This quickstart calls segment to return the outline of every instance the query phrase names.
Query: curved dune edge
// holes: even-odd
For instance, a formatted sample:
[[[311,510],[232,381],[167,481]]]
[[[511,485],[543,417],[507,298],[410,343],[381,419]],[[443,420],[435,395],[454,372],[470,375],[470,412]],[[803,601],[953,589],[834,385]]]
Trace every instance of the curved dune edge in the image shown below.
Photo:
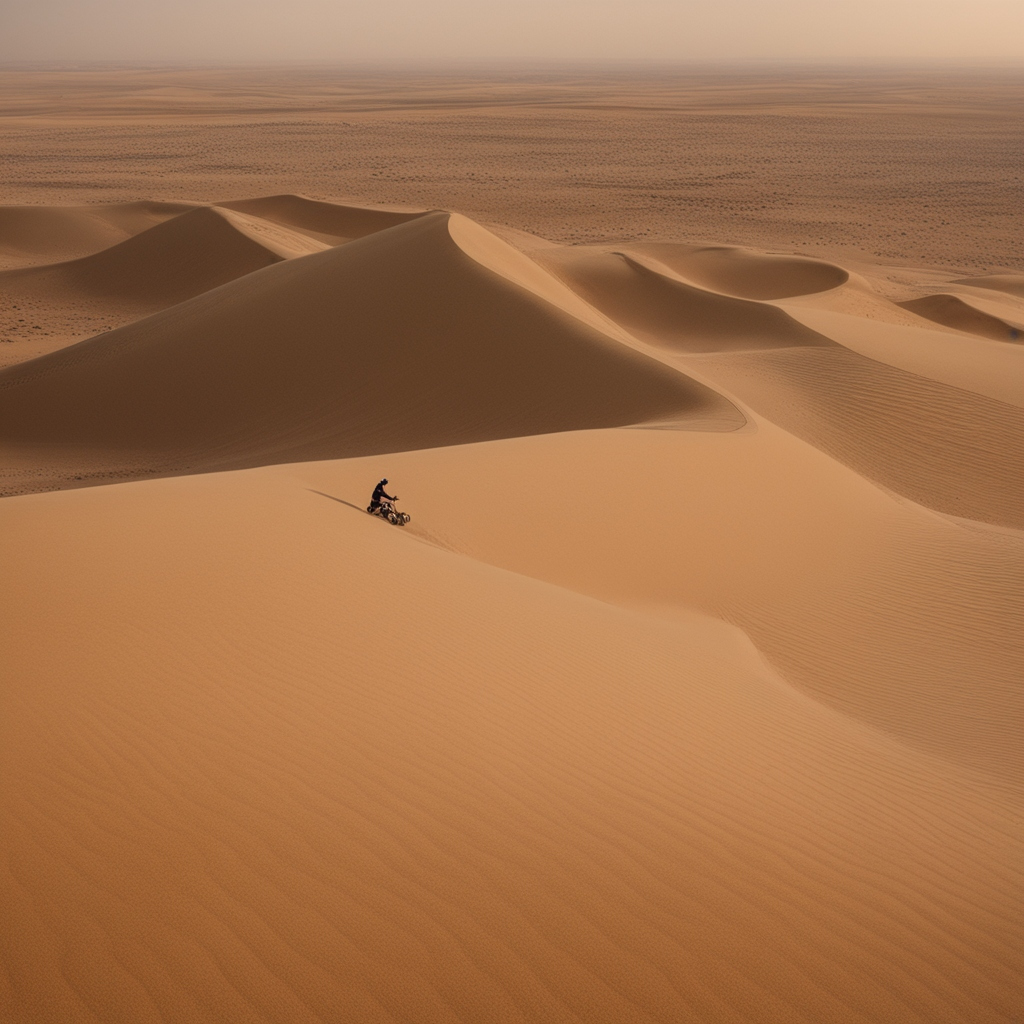
[[[0,269],[73,259],[99,251],[166,220],[197,208],[197,204],[142,201],[142,202],[75,207],[43,206],[0,206]]]
[[[48,294],[69,303],[79,299],[105,299],[151,310],[166,308],[286,258],[290,241],[295,255],[324,249],[323,244],[293,233],[290,239],[283,230],[268,224],[261,234],[258,222],[244,215],[211,207],[202,207],[172,218],[101,251],[70,262],[11,271],[0,276],[0,288],[9,293]]]
[[[1020,298],[1024,298],[1024,274],[998,274],[956,279],[953,283],[989,290],[999,291]]]
[[[1024,528],[1024,479],[1016,469],[1024,459],[1024,407],[950,385],[838,346],[831,348],[810,348],[691,357],[710,383],[722,387],[757,414],[801,438],[871,480],[911,500],[942,513],[1019,530]],[[818,318],[823,330],[829,324]]]
[[[283,194],[271,196],[221,202],[217,206],[253,216],[305,234],[328,244],[337,244],[359,238],[415,219],[427,211],[394,210],[378,206],[370,207],[314,200],[301,195]]]
[[[718,435],[626,429],[535,437],[307,467],[312,488],[349,500],[378,469],[395,483],[414,517],[410,530],[461,554],[611,603],[669,617],[693,608],[741,627],[785,679],[836,711],[961,768],[982,772],[1007,790],[1024,797],[1024,763],[1018,739],[1024,724],[1024,700],[1018,684],[1024,669],[1024,637],[1015,624],[1024,613],[1024,534],[977,525],[968,528],[894,495],[797,437],[762,420],[757,431]],[[485,515],[458,515],[452,503],[471,489]],[[570,495],[565,516],[550,507],[551,493]]]
[[[447,213],[423,216],[337,248],[272,265],[127,327],[0,373],[0,434],[8,446],[22,451],[51,450],[51,463],[59,466],[62,452],[107,452],[103,472],[143,467],[185,471],[442,446],[474,440],[669,419],[701,429],[734,429],[746,422],[741,412],[719,393],[632,349],[537,294],[546,279],[528,260],[479,228],[455,227],[474,252],[490,245],[486,258],[508,274],[490,270],[453,241]]]
[[[774,300],[827,291],[846,283],[850,276],[848,271],[837,265],[808,257],[759,253],[737,247],[717,246],[698,246],[673,243],[641,243],[629,245],[629,251],[653,258],[696,286],[750,300]]]
[[[955,295],[947,294],[935,294],[895,304],[933,322],[961,331],[978,335],[996,341],[1016,342],[1024,339],[1024,331],[976,308]]]
[[[833,344],[829,340],[792,318],[789,314],[775,306],[711,292],[676,278],[672,270],[647,257],[583,247],[536,252],[533,259],[575,291],[580,298],[644,342],[676,352],[706,352]]]

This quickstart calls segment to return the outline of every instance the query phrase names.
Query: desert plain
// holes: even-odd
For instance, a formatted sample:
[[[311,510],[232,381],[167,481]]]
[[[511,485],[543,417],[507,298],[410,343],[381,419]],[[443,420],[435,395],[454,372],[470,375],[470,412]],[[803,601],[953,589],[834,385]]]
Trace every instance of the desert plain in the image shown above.
[[[409,1022],[1020,1024],[1024,1009],[1024,73],[1007,71],[607,70],[477,72],[106,67],[0,69],[0,762],[1,1020],[15,1022]],[[364,512],[374,483],[385,475],[412,523],[400,528]]]

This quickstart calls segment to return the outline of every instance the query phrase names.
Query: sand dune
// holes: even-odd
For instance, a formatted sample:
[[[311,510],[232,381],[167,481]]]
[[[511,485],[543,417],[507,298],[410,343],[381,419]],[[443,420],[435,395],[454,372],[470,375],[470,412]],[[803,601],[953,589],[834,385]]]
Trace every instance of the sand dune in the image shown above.
[[[671,270],[645,257],[638,259],[623,253],[584,248],[544,250],[534,254],[536,260],[571,286],[586,301],[644,341],[680,351],[701,352],[831,344],[825,338],[791,318],[787,313],[773,306],[711,292],[674,278]]]
[[[723,386],[766,418],[822,449],[848,466],[901,495],[941,512],[1017,529],[1024,529],[1024,482],[1014,468],[1024,459],[1024,408],[943,384],[840,348],[810,349],[704,357],[699,365],[707,378]]]
[[[926,319],[955,329],[998,341],[1019,341],[1024,334],[1021,329],[977,309],[957,296],[946,294],[937,294],[897,303],[902,307]]]
[[[953,283],[1002,292],[1024,299],[1024,274],[996,274],[976,277],[958,279]]]
[[[623,345],[523,285],[474,260],[451,236],[448,214],[433,214],[334,249],[266,268],[138,323],[0,373],[0,432],[9,446],[45,446],[54,460],[82,447],[104,452],[103,470],[139,464],[194,469],[419,448],[488,438],[671,418],[688,418],[697,426],[731,430],[743,423],[742,414],[716,392]],[[547,276],[520,254],[478,227],[460,231],[488,262],[501,266],[495,252],[541,287]],[[549,291],[558,298],[560,285],[552,279]]]
[[[263,229],[255,218],[204,206],[168,220],[111,247],[72,262],[7,272],[0,280],[0,287],[10,293],[45,293],[70,299],[83,297],[112,300],[149,308],[166,308],[280,260],[326,248],[324,244],[268,224]]]
[[[0,206],[0,268],[64,260],[99,251],[166,220],[193,209],[193,204],[145,202],[77,207]]]
[[[392,210],[376,207],[366,207],[323,202],[296,195],[279,195],[220,203],[221,207],[253,215],[261,219],[304,232],[310,236],[332,244],[364,237],[375,232],[407,222],[420,216],[420,211]]]
[[[1024,724],[1024,638],[1015,625],[1024,615],[1024,540],[1020,533],[959,525],[870,484],[864,477],[760,419],[755,430],[722,435],[639,429],[568,434],[377,458],[367,470],[358,462],[308,468],[318,490],[344,497],[358,492],[359,482],[380,466],[402,482],[401,495],[420,511],[431,539],[454,551],[617,604],[674,617],[679,609],[695,608],[741,627],[784,677],[840,711],[943,758],[997,775],[1003,785],[1024,792],[1024,762],[1019,741]],[[457,515],[455,496],[472,492],[483,514]],[[553,510],[550,495],[565,495]]]
[[[1020,302],[1012,290],[933,271],[840,264],[732,247],[660,243],[552,246],[524,228],[489,229],[460,214],[356,207],[285,195],[223,203],[40,210],[13,223],[42,258],[73,242],[81,258],[0,273],[14,353],[0,373],[0,747],[1,1019],[16,1024],[397,1022],[677,1024],[1002,1024],[1024,1015],[1024,483],[1024,349],[925,315],[1009,324]],[[414,519],[400,530],[362,511],[382,475]],[[47,326],[72,315],[106,330],[75,344]]]
[[[840,266],[804,257],[757,253],[734,247],[714,246],[691,246],[669,243],[647,243],[631,247],[657,260],[691,282],[712,290],[748,299],[763,300],[778,299],[828,290],[841,285],[849,279],[849,273]]]
[[[304,234],[234,211],[200,206],[160,222],[109,247],[72,261],[0,272],[0,337],[29,343],[10,353],[0,353],[1,362],[18,362],[60,349],[79,340],[126,324],[286,258],[323,250],[327,245]]]

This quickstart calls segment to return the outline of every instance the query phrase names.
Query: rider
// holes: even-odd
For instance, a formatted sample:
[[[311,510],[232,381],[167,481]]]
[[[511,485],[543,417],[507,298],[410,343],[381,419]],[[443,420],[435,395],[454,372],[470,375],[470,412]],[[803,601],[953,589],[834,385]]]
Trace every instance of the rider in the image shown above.
[[[385,487],[388,483],[388,478],[383,478],[377,484],[373,492],[369,511],[374,514],[378,511],[382,504],[382,498],[392,502],[398,500],[398,496],[391,497],[385,490]]]

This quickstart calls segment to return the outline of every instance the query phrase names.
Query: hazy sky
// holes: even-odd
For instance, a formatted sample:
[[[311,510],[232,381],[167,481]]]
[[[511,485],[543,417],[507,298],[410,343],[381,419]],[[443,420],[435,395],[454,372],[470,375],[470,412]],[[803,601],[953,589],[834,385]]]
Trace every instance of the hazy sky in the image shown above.
[[[506,0],[90,0],[0,0],[0,60],[179,60],[317,59],[416,60],[571,59],[890,61],[1022,62],[1024,43],[1024,0]]]

